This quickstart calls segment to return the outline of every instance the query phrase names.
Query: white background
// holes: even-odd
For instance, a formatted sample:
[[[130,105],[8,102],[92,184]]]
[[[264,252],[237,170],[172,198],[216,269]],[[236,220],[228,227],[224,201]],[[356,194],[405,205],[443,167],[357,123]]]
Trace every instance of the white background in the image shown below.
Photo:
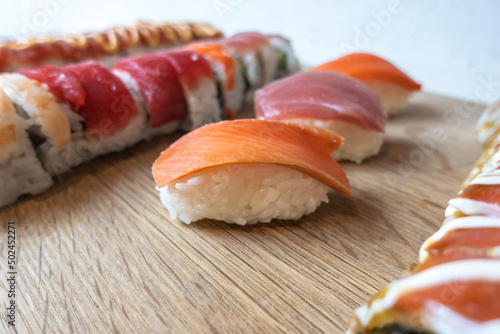
[[[13,37],[28,33],[61,32],[77,32],[102,29],[117,24],[130,24],[139,19],[150,21],[172,21],[189,20],[210,22],[227,34],[248,30],[280,33],[290,38],[301,61],[308,65],[315,65],[355,50],[376,53],[394,62],[415,79],[424,84],[424,90],[465,99],[488,103],[500,96],[500,1],[492,0],[461,1],[455,0],[397,0],[357,1],[341,0],[334,1],[320,0],[305,1],[279,0],[194,0],[190,1],[152,0],[126,0],[118,1],[96,0],[1,0],[2,8],[0,15],[0,36]]]

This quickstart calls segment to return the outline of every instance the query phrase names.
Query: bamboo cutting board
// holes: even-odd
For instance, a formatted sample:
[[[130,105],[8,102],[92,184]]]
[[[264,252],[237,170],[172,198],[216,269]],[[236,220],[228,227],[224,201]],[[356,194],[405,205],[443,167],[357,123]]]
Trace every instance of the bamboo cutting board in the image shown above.
[[[188,333],[321,332],[344,333],[354,309],[416,262],[419,245],[441,225],[446,203],[456,192],[481,151],[472,131],[476,120],[485,107],[429,94],[421,94],[414,98],[410,107],[389,122],[381,155],[361,165],[343,163],[355,191],[351,197],[329,193],[329,203],[321,205],[316,212],[298,221],[285,221],[242,227],[209,220],[187,225],[169,221],[167,211],[160,203],[150,170],[153,161],[178,135],[142,143],[123,153],[102,157],[65,175],[44,195],[23,199],[16,204],[0,210],[0,265],[2,272],[0,299],[3,310],[8,304],[7,261],[7,228],[9,220],[15,222],[17,255],[16,298],[16,327],[9,326],[4,311],[1,316],[0,333]]]

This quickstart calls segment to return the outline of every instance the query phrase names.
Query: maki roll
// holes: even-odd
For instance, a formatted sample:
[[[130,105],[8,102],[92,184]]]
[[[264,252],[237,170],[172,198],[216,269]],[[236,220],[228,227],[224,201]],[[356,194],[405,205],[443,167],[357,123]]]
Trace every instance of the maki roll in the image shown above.
[[[4,91],[0,88],[0,199],[0,207],[8,205],[15,202],[21,194],[29,194],[36,195],[48,189],[53,183],[51,176],[44,170],[38,159],[34,148],[29,137],[28,131],[33,132],[35,127],[42,127],[34,122],[30,122],[30,116],[21,111],[21,107],[18,107],[24,117],[19,114],[10,99]],[[57,110],[52,114],[50,108],[43,117],[44,132],[47,129],[48,123],[53,121],[52,116],[57,119]],[[53,141],[54,137],[46,137]],[[38,121],[43,122],[38,116]],[[58,137],[56,141],[63,139]]]
[[[44,64],[62,65],[79,61],[93,59],[110,66],[120,58],[126,56],[155,52],[177,46],[188,42],[222,37],[222,33],[209,24],[184,22],[172,23],[151,23],[140,21],[131,26],[120,26],[102,31],[95,31],[83,34],[74,34],[68,33],[52,36],[35,36],[15,41],[0,41],[0,72],[11,72]]]
[[[471,172],[462,189],[454,199],[450,200],[446,218],[441,228],[422,245],[419,255],[419,262],[406,277],[391,283],[387,288],[373,296],[369,303],[356,310],[348,333],[362,334],[377,333],[412,333],[463,334],[476,333],[483,334],[500,333],[500,220],[499,199],[500,189],[498,155],[500,145],[495,141],[488,146]]]
[[[476,126],[477,136],[478,141],[484,145],[487,145],[493,141],[499,136],[500,132],[500,99],[489,106],[482,114],[478,121]]]
[[[261,120],[236,120],[207,125],[184,136],[164,151],[154,164],[152,170],[162,202],[170,213],[170,217],[188,223],[205,218],[216,219],[241,225],[268,222],[274,219],[297,219],[314,211],[321,203],[328,201],[327,194],[330,188],[342,194],[352,194],[352,189],[342,169],[329,154],[341,144],[341,138],[325,129]]]
[[[291,48],[289,41],[282,37],[277,35],[265,35],[255,32],[246,32],[234,35],[222,41],[223,44],[238,61],[240,65],[240,69],[246,82],[246,97],[247,101],[253,101],[253,94],[255,90],[272,81],[282,76],[295,73],[299,70],[298,62]]]
[[[302,72],[274,82],[257,91],[255,95],[255,111],[258,118],[270,120],[277,120],[323,127],[336,133],[344,138],[344,144],[332,156],[337,160],[348,160],[359,163],[379,152],[383,142],[383,132],[387,119],[387,115],[375,93],[358,81],[343,75],[331,72]]]
[[[183,89],[187,107],[188,115],[181,125],[181,128],[186,131],[190,131],[206,124],[220,121],[223,117],[217,96],[217,91],[214,74],[209,63],[203,56],[196,52],[191,50],[176,50],[156,54],[162,57],[170,63],[175,71]]]
[[[59,99],[56,103],[80,117],[72,122],[71,140],[61,147],[42,145],[39,150],[40,160],[47,171],[53,175],[59,175],[84,162],[103,154],[120,151],[140,141],[143,137],[145,118],[144,112],[137,105],[131,94],[121,80],[110,72],[105,66],[93,61],[68,66],[61,68],[44,66],[21,72],[47,85],[48,89],[58,95]],[[55,76],[58,80],[53,80]]]
[[[170,134],[176,131],[180,128],[181,123],[188,115],[184,92],[175,70],[169,61],[163,57],[153,54],[151,55],[144,55],[122,59],[115,64],[113,68],[113,73],[119,77],[126,85],[132,93],[139,105],[141,105],[148,115],[148,123],[144,130],[144,138],[149,139],[154,136]]]
[[[373,90],[379,95],[383,106],[388,112],[390,116],[394,115],[399,111],[405,108],[412,93],[420,90],[422,86],[413,80],[391,63],[384,59],[373,54],[361,53],[352,53],[340,58],[313,68],[312,71],[331,71],[352,77],[361,81]]]
[[[208,60],[213,70],[218,90],[219,100],[225,115],[228,118],[234,118],[237,112],[241,110],[244,102],[244,78],[239,70],[238,63],[228,52],[224,46],[217,42],[198,42],[187,45],[185,49],[193,50],[199,53]]]

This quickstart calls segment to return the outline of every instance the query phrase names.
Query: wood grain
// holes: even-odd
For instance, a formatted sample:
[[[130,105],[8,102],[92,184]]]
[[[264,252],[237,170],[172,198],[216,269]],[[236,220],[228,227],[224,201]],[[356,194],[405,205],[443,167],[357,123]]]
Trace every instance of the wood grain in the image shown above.
[[[7,221],[16,221],[18,250],[17,323],[15,329],[8,325],[3,311],[1,316],[0,333],[187,333],[281,332],[344,333],[353,310],[415,262],[420,244],[440,226],[447,201],[454,195],[480,152],[472,128],[483,107],[429,94],[421,94],[414,98],[410,107],[389,123],[381,155],[361,165],[342,163],[354,188],[354,195],[348,197],[330,193],[328,204],[324,204],[314,213],[298,221],[285,221],[242,227],[206,220],[188,226],[169,221],[167,211],[160,203],[150,171],[153,161],[178,135],[142,143],[124,153],[102,157],[65,175],[51,190],[41,196],[25,198],[0,212],[0,265],[3,277],[7,276]],[[0,297],[4,311],[7,301],[7,281],[1,278]]]

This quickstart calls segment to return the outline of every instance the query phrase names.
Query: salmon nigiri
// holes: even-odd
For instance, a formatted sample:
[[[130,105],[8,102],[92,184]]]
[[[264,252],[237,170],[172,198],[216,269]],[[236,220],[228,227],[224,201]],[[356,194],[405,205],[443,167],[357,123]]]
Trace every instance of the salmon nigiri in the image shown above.
[[[390,115],[394,115],[400,110],[406,107],[408,99],[412,93],[421,89],[421,85],[416,82],[391,63],[384,59],[374,55],[365,53],[352,53],[337,59],[318,66],[312,69],[312,71],[331,71],[343,74],[354,78],[360,80],[376,92],[381,99],[382,104]]]
[[[329,154],[341,145],[341,138],[333,133],[320,128],[262,120],[238,120],[210,124],[189,133],[184,136],[163,152],[153,165],[152,172],[163,203],[167,208],[171,218],[187,223],[205,218],[216,219],[241,225],[268,222],[274,219],[297,219],[312,212],[323,202],[328,202],[327,194],[330,188],[342,194],[352,194],[352,189],[343,170]]]
[[[344,137],[344,145],[332,154],[336,160],[349,160],[359,163],[365,159],[378,153],[383,142],[382,137],[387,118],[387,114],[382,107],[376,94],[359,81],[343,75],[331,72],[303,72],[274,82],[255,92],[255,110],[257,118],[272,120],[278,120],[324,127]]]

